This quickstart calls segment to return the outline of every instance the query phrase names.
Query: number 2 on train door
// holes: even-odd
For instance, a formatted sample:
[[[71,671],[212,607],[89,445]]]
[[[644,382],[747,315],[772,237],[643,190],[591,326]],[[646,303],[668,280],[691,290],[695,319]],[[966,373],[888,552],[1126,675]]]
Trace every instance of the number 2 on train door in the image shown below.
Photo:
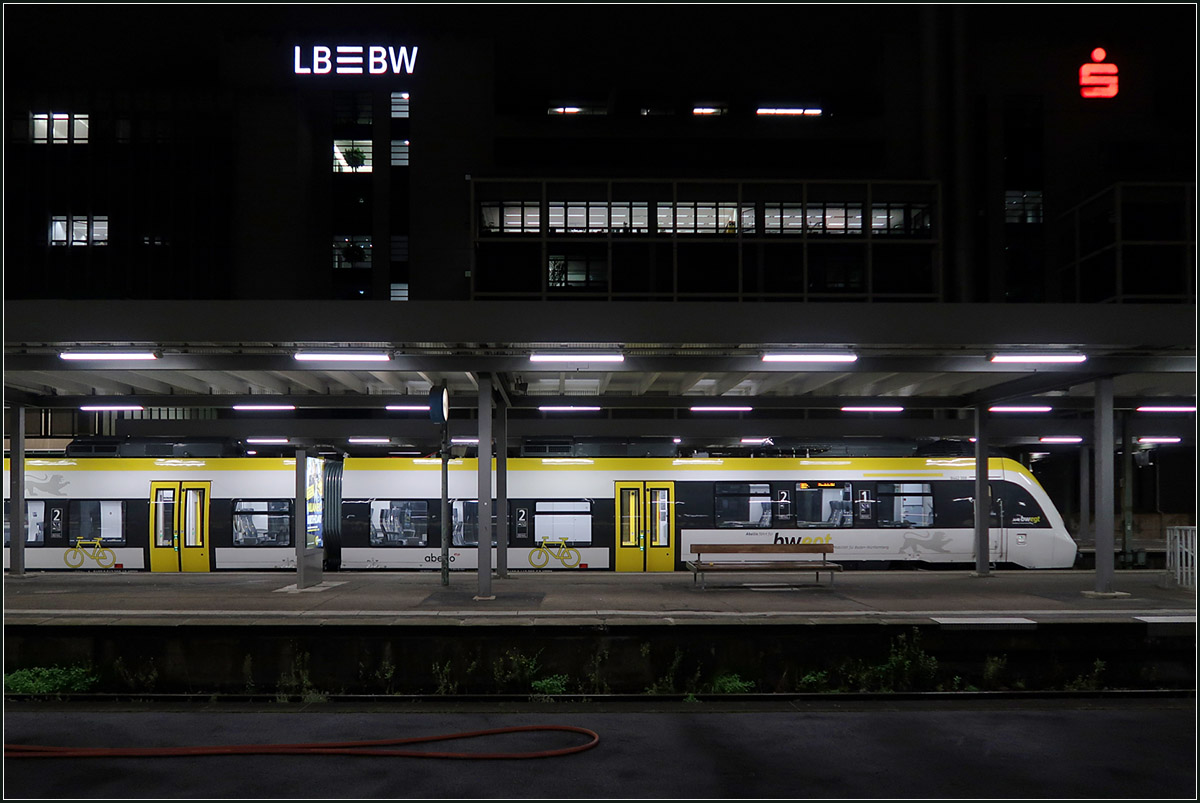
[[[155,572],[205,572],[210,570],[209,523],[209,501],[211,490],[211,481],[156,481],[151,483],[150,506],[150,548],[151,570]]]
[[[616,550],[615,567],[617,571],[673,571],[675,567],[674,506],[674,482],[642,482],[616,482]]]

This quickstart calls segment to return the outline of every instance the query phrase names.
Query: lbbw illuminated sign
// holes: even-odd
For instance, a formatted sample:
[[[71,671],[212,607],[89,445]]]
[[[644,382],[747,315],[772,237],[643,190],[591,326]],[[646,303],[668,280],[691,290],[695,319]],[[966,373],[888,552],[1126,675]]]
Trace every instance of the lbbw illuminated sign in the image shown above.
[[[374,75],[387,74],[413,73],[419,47],[408,48],[403,46],[398,48],[378,46],[312,46],[310,62],[303,63],[307,53],[303,53],[300,46],[294,47],[294,73],[299,74],[347,74],[360,75],[365,73]]]

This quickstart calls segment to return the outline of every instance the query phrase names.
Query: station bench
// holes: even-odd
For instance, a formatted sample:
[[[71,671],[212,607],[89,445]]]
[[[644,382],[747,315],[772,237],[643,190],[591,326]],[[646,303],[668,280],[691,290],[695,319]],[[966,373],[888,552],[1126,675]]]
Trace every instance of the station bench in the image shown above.
[[[693,573],[693,583],[699,578],[701,589],[705,588],[704,577],[705,572],[734,571],[813,571],[819,584],[821,572],[829,572],[831,586],[834,573],[842,570],[842,565],[825,560],[825,556],[834,552],[834,545],[826,543],[786,544],[765,543],[749,544],[692,544],[690,550],[697,557],[684,563]],[[748,554],[752,555],[783,554],[813,554],[818,557],[793,560],[772,559],[768,560],[711,560],[704,557],[723,554]]]

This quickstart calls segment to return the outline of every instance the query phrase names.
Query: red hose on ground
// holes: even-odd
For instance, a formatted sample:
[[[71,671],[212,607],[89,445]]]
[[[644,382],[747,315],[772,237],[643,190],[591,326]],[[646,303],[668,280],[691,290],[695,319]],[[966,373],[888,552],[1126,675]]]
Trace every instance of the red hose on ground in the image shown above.
[[[554,757],[583,752],[599,744],[599,735],[590,729],[574,726],[534,725],[402,739],[346,742],[181,747],[173,748],[90,748],[5,744],[5,758],[174,757],[232,755],[348,755],[458,759],[525,759]],[[581,734],[591,738],[587,743],[571,747],[519,753],[473,753],[378,749],[383,747],[489,736],[530,731],[561,731]]]

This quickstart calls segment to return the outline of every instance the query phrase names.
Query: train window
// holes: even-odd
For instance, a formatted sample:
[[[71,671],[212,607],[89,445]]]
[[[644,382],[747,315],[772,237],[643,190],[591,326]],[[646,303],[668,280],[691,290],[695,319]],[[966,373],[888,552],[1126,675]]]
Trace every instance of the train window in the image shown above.
[[[371,500],[371,517],[370,542],[372,546],[425,546],[427,537],[429,523],[428,502],[413,500]]]
[[[877,525],[881,527],[929,527],[933,525],[933,505],[932,486],[928,483],[877,483]]]
[[[27,500],[25,504],[26,544],[31,545],[40,545],[44,544],[45,510],[45,502]],[[3,536],[3,546],[10,547],[10,500],[5,500],[4,505]]]
[[[69,502],[68,513],[70,540],[74,544],[80,541],[100,539],[105,544],[123,545],[125,541],[123,527],[125,502],[121,501],[73,500]]]
[[[451,506],[451,522],[452,544],[456,546],[478,546],[478,502],[474,500],[455,500]],[[495,515],[491,516],[492,524],[492,546],[496,546],[496,536]]]
[[[772,526],[772,498],[769,483],[741,483],[719,482],[714,484],[716,526],[723,528],[752,528]]]
[[[537,543],[562,540],[572,544],[590,545],[592,541],[592,514],[590,501],[539,501],[535,503],[534,534]]]
[[[1005,527],[1036,528],[1047,528],[1051,526],[1044,512],[1026,489],[1009,482],[992,483],[993,507],[1000,507]]]
[[[851,527],[853,523],[852,510],[852,485],[846,482],[819,481],[796,482],[796,522],[798,527]]]
[[[233,518],[234,546],[292,546],[292,500],[280,499],[278,500],[238,500],[234,501]]]
[[[974,528],[974,483],[965,481],[937,482],[934,486],[934,523],[936,527],[955,528]]]

